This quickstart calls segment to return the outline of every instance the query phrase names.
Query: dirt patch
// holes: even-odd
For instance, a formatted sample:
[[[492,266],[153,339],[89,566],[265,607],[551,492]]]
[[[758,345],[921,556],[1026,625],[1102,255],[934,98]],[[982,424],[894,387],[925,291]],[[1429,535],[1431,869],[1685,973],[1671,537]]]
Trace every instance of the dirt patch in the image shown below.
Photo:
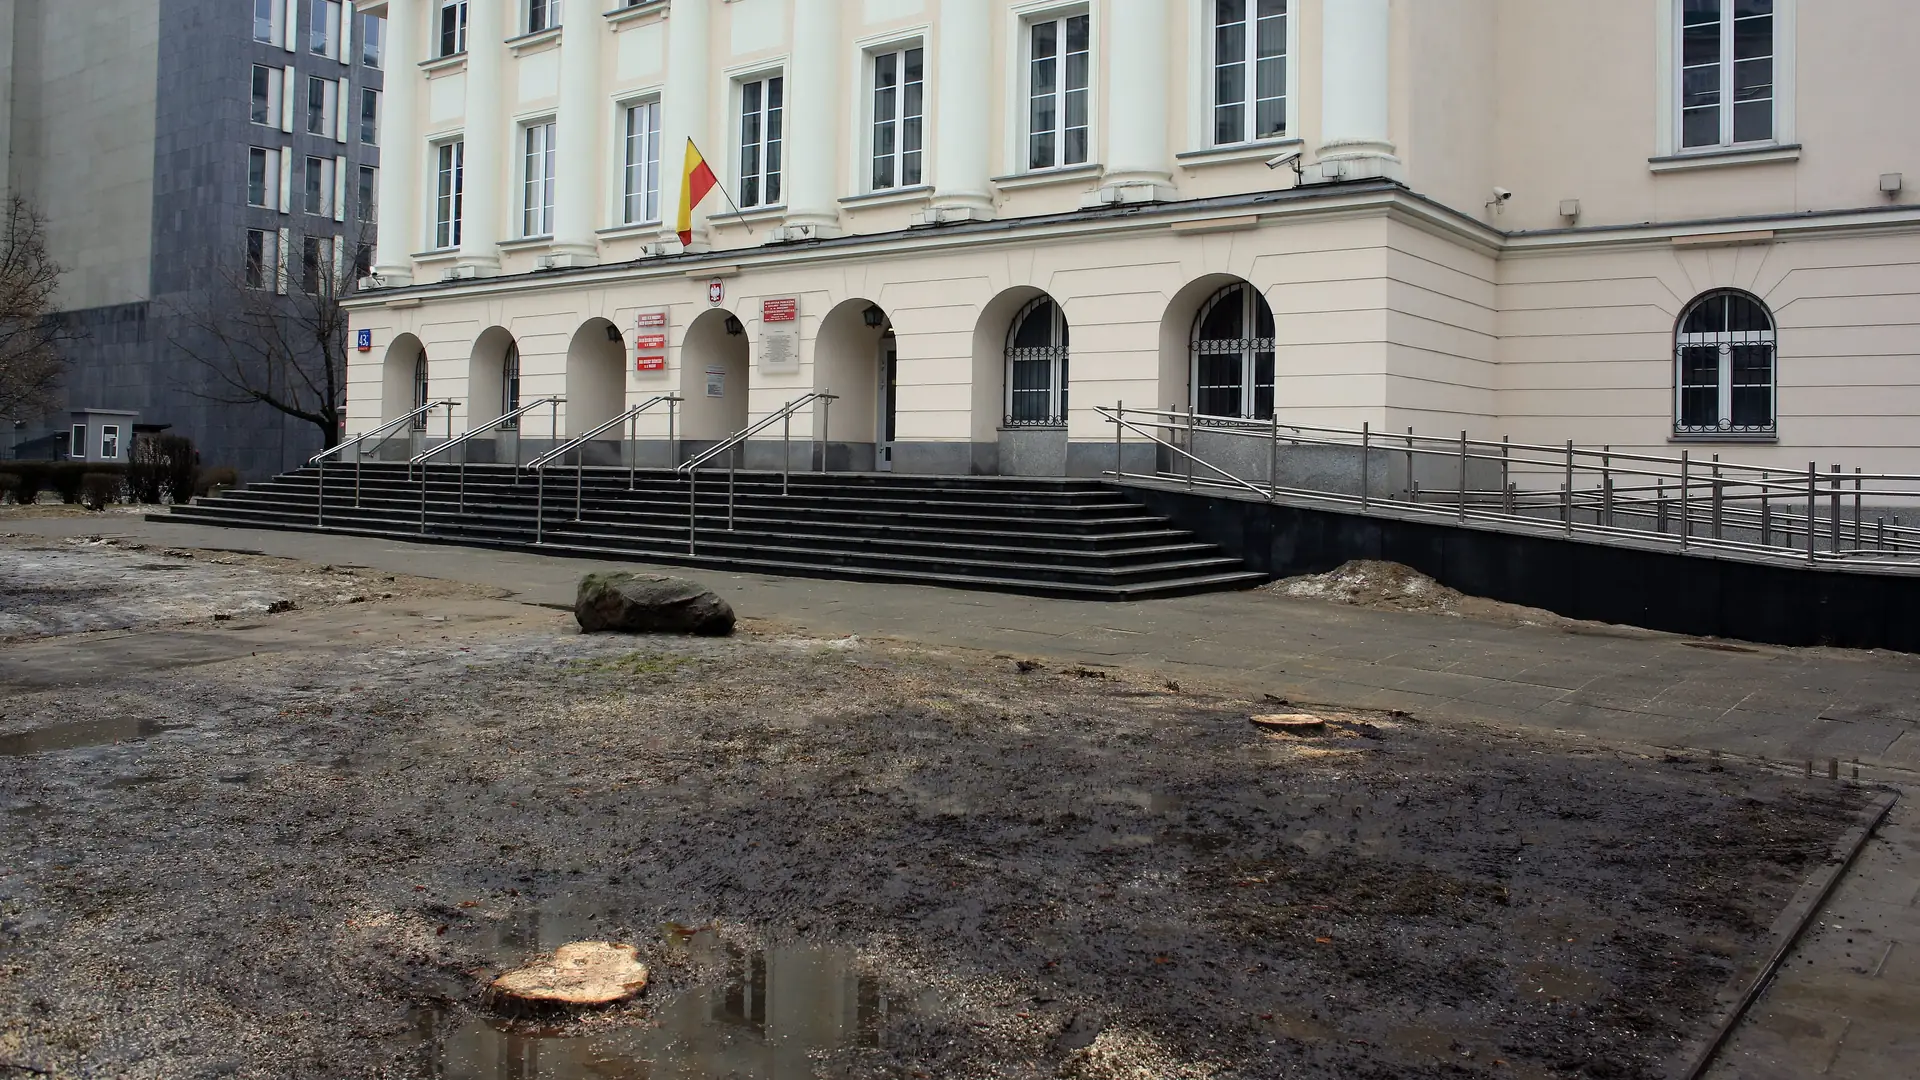
[[[184,627],[242,616],[383,600],[501,597],[503,591],[445,581],[386,574],[354,567],[321,566],[270,557],[155,546],[99,536],[60,542],[0,533],[0,642],[74,633],[133,629],[163,625]]]
[[[1248,720],[1275,707],[1113,669],[1099,679],[973,654],[818,640],[751,623],[733,640],[630,639],[541,630],[259,656],[71,689],[9,691],[8,727],[134,718],[145,724],[109,745],[20,744],[0,765],[0,1061],[57,1076],[434,1077],[742,1076],[1117,1078],[1661,1077],[1678,1042],[1707,1025],[1713,996],[1860,805],[1851,788],[1349,710],[1328,710],[1324,734],[1267,734]],[[631,942],[653,974],[645,999],[561,1028],[518,1028],[487,1011],[484,989],[500,973],[570,939]]]
[[[1283,579],[1261,586],[1260,590],[1300,599],[1310,599],[1378,610],[1419,612],[1522,625],[1555,626],[1575,625],[1577,621],[1543,610],[1466,595],[1443,585],[1428,576],[1402,564],[1375,560],[1352,560],[1329,572]]]

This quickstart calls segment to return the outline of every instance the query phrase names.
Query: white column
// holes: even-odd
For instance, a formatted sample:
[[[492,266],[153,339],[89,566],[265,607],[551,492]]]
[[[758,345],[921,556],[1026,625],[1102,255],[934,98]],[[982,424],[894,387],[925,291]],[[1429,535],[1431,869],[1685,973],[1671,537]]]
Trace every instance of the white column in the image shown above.
[[[508,171],[506,124],[501,102],[505,50],[502,0],[469,0],[469,26],[466,77],[464,176],[462,238],[456,272],[462,276],[488,276],[498,270],[498,245],[503,217],[503,189]]]
[[[663,224],[661,243],[666,251],[680,250],[675,226],[681,198],[685,149],[689,137],[695,140],[717,174],[724,169],[724,147],[707,145],[710,88],[708,84],[710,19],[707,0],[670,0],[668,15],[668,72],[662,100],[661,209]],[[696,208],[693,224],[693,240],[686,250],[707,250],[704,209]],[[709,200],[722,198],[717,192]]]
[[[421,57],[420,36],[422,13],[418,0],[390,0],[387,9],[387,34],[384,59],[385,72],[378,195],[375,272],[390,288],[411,284],[413,276],[411,254],[420,239],[419,210],[429,195],[419,188],[420,162],[425,148],[419,145],[418,90],[422,75],[416,64]]]
[[[557,265],[580,266],[598,263],[598,244],[594,231],[602,206],[602,171],[597,148],[606,142],[605,125],[600,106],[601,59],[606,22],[591,5],[575,3],[581,10],[564,24],[560,49],[561,79],[557,132],[558,185],[553,253]]]
[[[1094,117],[1105,133],[1105,174],[1101,188],[1089,199],[1090,204],[1141,203],[1174,198],[1167,132],[1170,47],[1167,0],[1129,0],[1110,22],[1108,71],[1105,115]]]
[[[1401,172],[1390,130],[1390,54],[1391,32],[1390,0],[1331,0],[1322,7],[1323,49],[1322,119],[1318,169],[1326,179],[1398,178]]]
[[[786,227],[779,236],[785,239],[812,239],[836,234],[839,230],[836,176],[837,126],[842,110],[836,107],[840,65],[838,57],[840,0],[796,0],[793,18],[793,48],[787,81],[785,115],[788,126],[783,143],[787,157]]]
[[[931,120],[934,137],[932,170],[934,186],[933,201],[925,219],[931,222],[982,220],[993,217],[993,199],[990,187],[989,104],[991,96],[983,90],[984,81],[992,78],[990,8],[987,0],[943,0],[937,27],[933,70],[935,110]]]

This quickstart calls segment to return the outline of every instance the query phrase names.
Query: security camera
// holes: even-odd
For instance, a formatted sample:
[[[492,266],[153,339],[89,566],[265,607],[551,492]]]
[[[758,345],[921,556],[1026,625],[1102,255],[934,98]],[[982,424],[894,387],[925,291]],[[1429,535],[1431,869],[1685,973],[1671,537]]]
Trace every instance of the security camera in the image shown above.
[[[1274,169],[1293,165],[1300,160],[1303,153],[1299,150],[1293,150],[1278,155],[1269,159],[1265,163],[1267,168]]]
[[[1513,195],[1513,191],[1497,186],[1493,189],[1494,202],[1504,203],[1511,199]]]

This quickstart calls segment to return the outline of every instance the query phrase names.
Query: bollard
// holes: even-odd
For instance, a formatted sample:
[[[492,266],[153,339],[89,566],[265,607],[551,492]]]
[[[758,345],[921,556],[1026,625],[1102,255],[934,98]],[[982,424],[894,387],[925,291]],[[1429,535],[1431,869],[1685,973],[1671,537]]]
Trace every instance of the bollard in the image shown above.
[[[1463,429],[1459,436],[1459,486],[1457,520],[1463,524],[1466,519],[1466,511],[1468,472],[1468,433]]]
[[[1362,452],[1360,460],[1360,491],[1361,507],[1363,514],[1369,510],[1370,498],[1370,421],[1363,421],[1362,432]]]
[[[1828,779],[1836,782],[1839,778],[1839,763],[1837,757],[1829,759],[1828,768]]]
[[[1680,513],[1680,539],[1682,550],[1687,548],[1690,537],[1691,526],[1690,509],[1690,452],[1683,449],[1680,456],[1680,497],[1679,501]]]

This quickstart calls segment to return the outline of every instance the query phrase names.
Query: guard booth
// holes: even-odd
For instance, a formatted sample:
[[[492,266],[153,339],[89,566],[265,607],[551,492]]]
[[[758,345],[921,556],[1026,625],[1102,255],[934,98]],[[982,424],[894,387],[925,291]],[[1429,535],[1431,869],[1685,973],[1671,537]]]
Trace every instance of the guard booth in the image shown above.
[[[138,411],[105,409],[79,409],[72,411],[67,455],[69,459],[93,462],[124,463],[128,460],[138,415]]]

